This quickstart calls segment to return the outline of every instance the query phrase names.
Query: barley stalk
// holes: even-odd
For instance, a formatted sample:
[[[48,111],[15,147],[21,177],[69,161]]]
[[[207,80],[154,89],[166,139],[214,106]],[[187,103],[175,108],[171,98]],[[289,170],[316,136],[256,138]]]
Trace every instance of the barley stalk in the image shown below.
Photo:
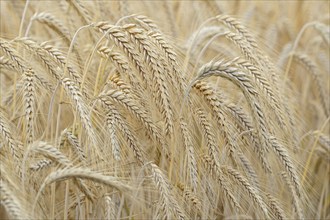
[[[34,164],[33,163],[30,167],[30,169],[34,171],[38,171],[50,166],[51,166],[52,162],[51,160],[43,159],[41,160],[40,160]]]
[[[239,211],[241,208],[236,198],[231,191],[229,185],[228,186],[228,181],[225,177],[223,172],[218,162],[212,158],[211,158],[207,155],[206,155],[202,157],[204,161],[208,171],[211,172],[213,171],[215,173],[216,179],[219,183],[222,190],[224,191],[225,195],[230,202],[236,210],[237,211]]]
[[[150,165],[154,182],[156,185],[158,190],[159,190],[161,198],[160,199],[161,203],[161,207],[165,214],[165,217],[169,219],[175,217],[171,214],[175,214],[176,218],[181,219],[186,219],[186,216],[184,212],[174,197],[169,187],[169,184],[167,179],[157,165],[153,164]]]
[[[159,61],[160,57],[159,54],[155,53],[153,49],[153,46],[150,41],[147,37],[143,32],[143,30],[138,28],[134,25],[127,25],[123,27],[129,34],[129,35],[135,42],[143,53],[145,58],[146,63],[151,66],[153,80],[156,84],[155,89],[155,93],[158,94],[158,98],[160,103],[161,112],[165,118],[166,128],[165,133],[169,135],[173,132],[173,114],[168,92],[169,91],[167,83],[165,79],[166,78],[163,65],[161,66]]]
[[[268,216],[268,210],[265,203],[257,190],[252,186],[251,185],[247,179],[236,170],[228,166],[223,166],[220,168],[224,171],[223,172],[232,177],[234,181],[235,181],[244,187],[244,189],[248,191],[249,195],[252,199],[257,205],[259,207],[260,207],[263,213],[267,218]]]
[[[29,69],[28,71],[24,73],[23,77],[24,83],[24,96],[26,108],[25,106],[26,115],[26,119],[27,123],[26,122],[27,132],[27,139],[26,139],[28,144],[33,142],[34,138],[34,130],[33,126],[34,122],[34,118],[35,106],[34,108],[35,102],[35,84],[34,73],[32,69]]]
[[[124,92],[112,89],[107,90],[105,93],[100,95],[99,99],[104,103],[107,105],[107,103],[111,104],[111,100],[112,100],[121,104],[126,108],[133,113],[135,117],[137,117],[147,129],[155,140],[162,145],[163,145],[163,141],[157,127],[154,124],[147,115],[142,106],[141,106],[134,100],[126,94]]]
[[[2,110],[0,110],[0,134],[2,138],[8,145],[10,149],[12,155],[16,164],[20,166],[21,162],[22,154],[21,150],[22,150],[20,145],[17,141],[11,129],[9,121],[6,116],[2,113]]]
[[[127,124],[122,118],[117,110],[110,104],[106,104],[107,110],[108,108],[107,115],[107,120],[106,118],[107,125],[111,133],[111,127],[114,126],[112,123],[114,120],[114,123],[118,124],[118,126],[124,134],[124,136],[125,136],[129,146],[133,151],[136,158],[141,165],[145,163],[144,155],[143,154],[138,144],[137,143],[137,139],[131,131],[131,130]],[[119,146],[115,145],[118,143],[112,143],[114,144],[113,149],[114,147],[114,151],[115,157],[118,156]]]
[[[57,32],[61,35],[66,38],[66,41],[70,42],[71,40],[70,33],[69,31],[63,23],[54,16],[52,14],[45,12],[40,12],[42,13],[38,13],[34,14],[31,18],[31,21],[37,21],[41,23],[45,24]]]
[[[10,218],[15,219],[29,219],[30,217],[27,211],[25,210],[24,209],[19,198],[17,198],[9,187],[10,186],[1,179],[0,182],[0,204],[5,208],[8,213]]]
[[[184,143],[188,157],[188,166],[190,173],[191,185],[193,189],[193,191],[196,191],[197,189],[198,180],[197,163],[195,157],[195,150],[194,150],[191,136],[190,132],[188,130],[188,126],[182,118],[180,121],[180,127],[182,132]]]

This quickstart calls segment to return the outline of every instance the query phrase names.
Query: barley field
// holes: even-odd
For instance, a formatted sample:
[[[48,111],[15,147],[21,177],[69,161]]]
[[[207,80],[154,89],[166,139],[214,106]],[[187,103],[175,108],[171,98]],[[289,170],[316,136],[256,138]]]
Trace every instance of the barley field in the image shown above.
[[[252,219],[330,219],[330,99],[330,1],[178,1],[96,1],[60,0],[56,1],[0,0],[0,219]]]

